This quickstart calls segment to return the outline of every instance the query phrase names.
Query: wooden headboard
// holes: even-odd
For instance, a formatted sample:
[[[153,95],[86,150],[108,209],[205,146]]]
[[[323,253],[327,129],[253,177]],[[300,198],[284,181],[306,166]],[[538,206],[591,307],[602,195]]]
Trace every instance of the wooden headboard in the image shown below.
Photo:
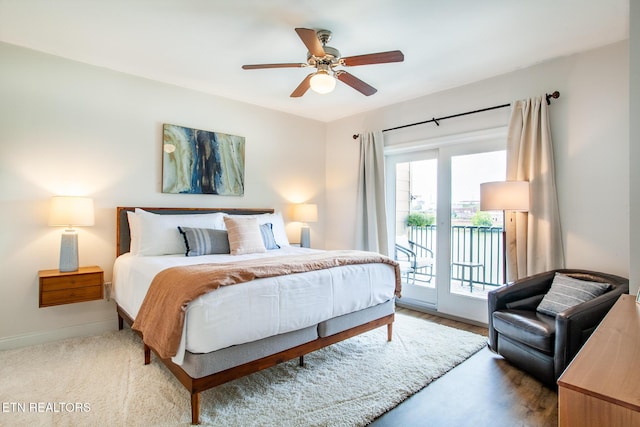
[[[234,215],[248,215],[255,214],[274,213],[274,209],[246,208],[172,208],[166,207],[160,208],[154,207],[136,207],[138,208],[152,213],[177,215],[182,214],[198,214],[222,212]],[[127,216],[127,212],[133,211],[137,208],[135,207],[117,207],[116,235],[117,239],[116,256],[129,252],[131,242],[129,224]]]

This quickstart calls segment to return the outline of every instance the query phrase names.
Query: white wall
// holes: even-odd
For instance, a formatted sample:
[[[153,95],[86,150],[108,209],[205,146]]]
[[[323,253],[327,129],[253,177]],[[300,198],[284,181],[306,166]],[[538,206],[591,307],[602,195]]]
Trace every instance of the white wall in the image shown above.
[[[0,241],[0,349],[116,327],[113,302],[101,301],[38,309],[37,270],[57,267],[61,229],[46,226],[48,199],[55,194],[91,195],[96,202],[96,226],[80,230],[80,263],[101,265],[109,281],[115,253],[115,207],[130,205],[169,206],[270,207],[285,211],[291,202],[309,200],[319,204],[320,222],[311,225],[314,247],[353,248],[358,145],[351,135],[369,129],[381,129],[488,106],[559,90],[562,96],[550,107],[567,266],[607,271],[628,276],[631,253],[640,251],[629,239],[629,155],[638,156],[629,150],[629,44],[625,42],[530,67],[513,73],[326,124],[138,78],[0,43],[0,222],[3,226]],[[161,131],[164,122],[246,136],[246,196],[234,197],[161,194]],[[508,110],[501,110],[442,122],[440,127],[430,124],[386,134],[391,144],[506,125]],[[298,228],[293,223],[288,226],[290,240],[297,241]]]
[[[558,193],[567,267],[600,270],[629,277],[629,64],[628,45],[627,41],[551,61],[501,76],[344,119],[329,124],[327,131],[327,216],[325,220],[327,248],[353,247],[354,242],[355,194],[357,180],[358,144],[351,135],[366,130],[382,129],[501,104],[558,90],[562,96],[553,102],[550,110],[556,164]],[[427,124],[385,134],[387,145],[507,125],[510,110],[504,109],[443,121],[440,126]]]
[[[636,295],[640,286],[640,239],[640,222],[636,220],[640,217],[640,168],[637,167],[640,162],[640,117],[640,2],[630,1],[630,103],[630,117],[635,118],[630,123],[630,154],[629,158],[630,170],[630,222],[630,293]]]
[[[80,265],[101,265],[110,281],[115,252],[115,206],[272,207],[287,214],[290,203],[310,200],[318,204],[321,218],[324,213],[324,150],[326,124],[146,80],[0,43],[0,222],[2,226],[0,239],[0,349],[116,327],[114,302],[98,301],[38,309],[38,270],[57,268],[61,229],[47,226],[48,205],[51,195],[67,194],[93,196],[96,206],[96,225],[79,229]],[[161,193],[161,143],[163,122],[246,136],[245,196],[241,197],[201,195],[173,195]],[[321,222],[311,225],[313,246],[323,247],[323,226]],[[297,243],[299,229],[295,223],[288,226],[289,238]]]

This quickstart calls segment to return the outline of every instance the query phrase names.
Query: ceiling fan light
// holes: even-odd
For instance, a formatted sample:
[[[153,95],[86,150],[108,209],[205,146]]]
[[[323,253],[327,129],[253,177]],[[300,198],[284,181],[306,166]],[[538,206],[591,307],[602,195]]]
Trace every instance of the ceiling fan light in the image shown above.
[[[336,86],[336,82],[334,77],[330,75],[327,71],[323,70],[319,70],[311,77],[310,82],[310,86],[313,91],[320,94],[324,94],[332,92]]]

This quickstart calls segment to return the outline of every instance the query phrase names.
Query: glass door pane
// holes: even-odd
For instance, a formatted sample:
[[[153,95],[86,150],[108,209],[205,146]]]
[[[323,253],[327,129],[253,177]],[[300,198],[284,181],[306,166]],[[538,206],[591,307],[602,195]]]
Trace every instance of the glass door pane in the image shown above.
[[[436,273],[436,243],[437,239],[436,224],[436,217],[438,201],[437,189],[438,181],[438,163],[437,150],[422,150],[416,152],[387,156],[386,161],[388,234],[390,243],[390,252],[400,264],[403,284],[402,293],[402,302],[432,310],[437,308]]]
[[[437,159],[400,162],[396,164],[395,229],[396,257],[399,261],[405,260],[410,263],[409,267],[411,271],[406,274],[404,280],[407,284],[420,286],[435,287],[436,244],[437,182]]]
[[[478,298],[486,298],[487,292],[502,284],[502,215],[480,211],[480,184],[484,182],[504,181],[506,166],[506,151],[493,151],[471,154],[451,156],[451,269],[450,292]]]

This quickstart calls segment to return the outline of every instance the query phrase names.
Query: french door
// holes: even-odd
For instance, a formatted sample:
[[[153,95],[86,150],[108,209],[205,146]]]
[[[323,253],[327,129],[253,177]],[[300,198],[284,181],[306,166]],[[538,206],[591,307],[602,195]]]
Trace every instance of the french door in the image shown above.
[[[494,234],[499,237],[502,223],[484,227],[476,227],[478,216],[491,221],[500,219],[501,215],[479,214],[479,183],[505,180],[506,158],[506,128],[484,131],[385,148],[386,166],[388,233],[391,246],[390,251],[400,262],[403,275],[403,296],[399,303],[412,307],[429,309],[482,323],[487,323],[486,293],[500,284],[501,280],[490,275],[500,267],[490,264],[488,260],[500,259],[500,245],[490,246]],[[402,247],[408,247],[420,261],[416,270],[412,271]]]
[[[403,277],[403,298],[431,309],[437,309],[437,284],[440,279],[437,262],[439,256],[438,245],[438,168],[438,150],[421,150],[415,152],[386,156],[387,200],[388,234],[394,247],[390,251],[400,263]],[[421,268],[415,268],[411,263],[415,261]],[[424,230],[424,233],[415,233],[416,229]],[[414,224],[424,224],[419,227]]]

